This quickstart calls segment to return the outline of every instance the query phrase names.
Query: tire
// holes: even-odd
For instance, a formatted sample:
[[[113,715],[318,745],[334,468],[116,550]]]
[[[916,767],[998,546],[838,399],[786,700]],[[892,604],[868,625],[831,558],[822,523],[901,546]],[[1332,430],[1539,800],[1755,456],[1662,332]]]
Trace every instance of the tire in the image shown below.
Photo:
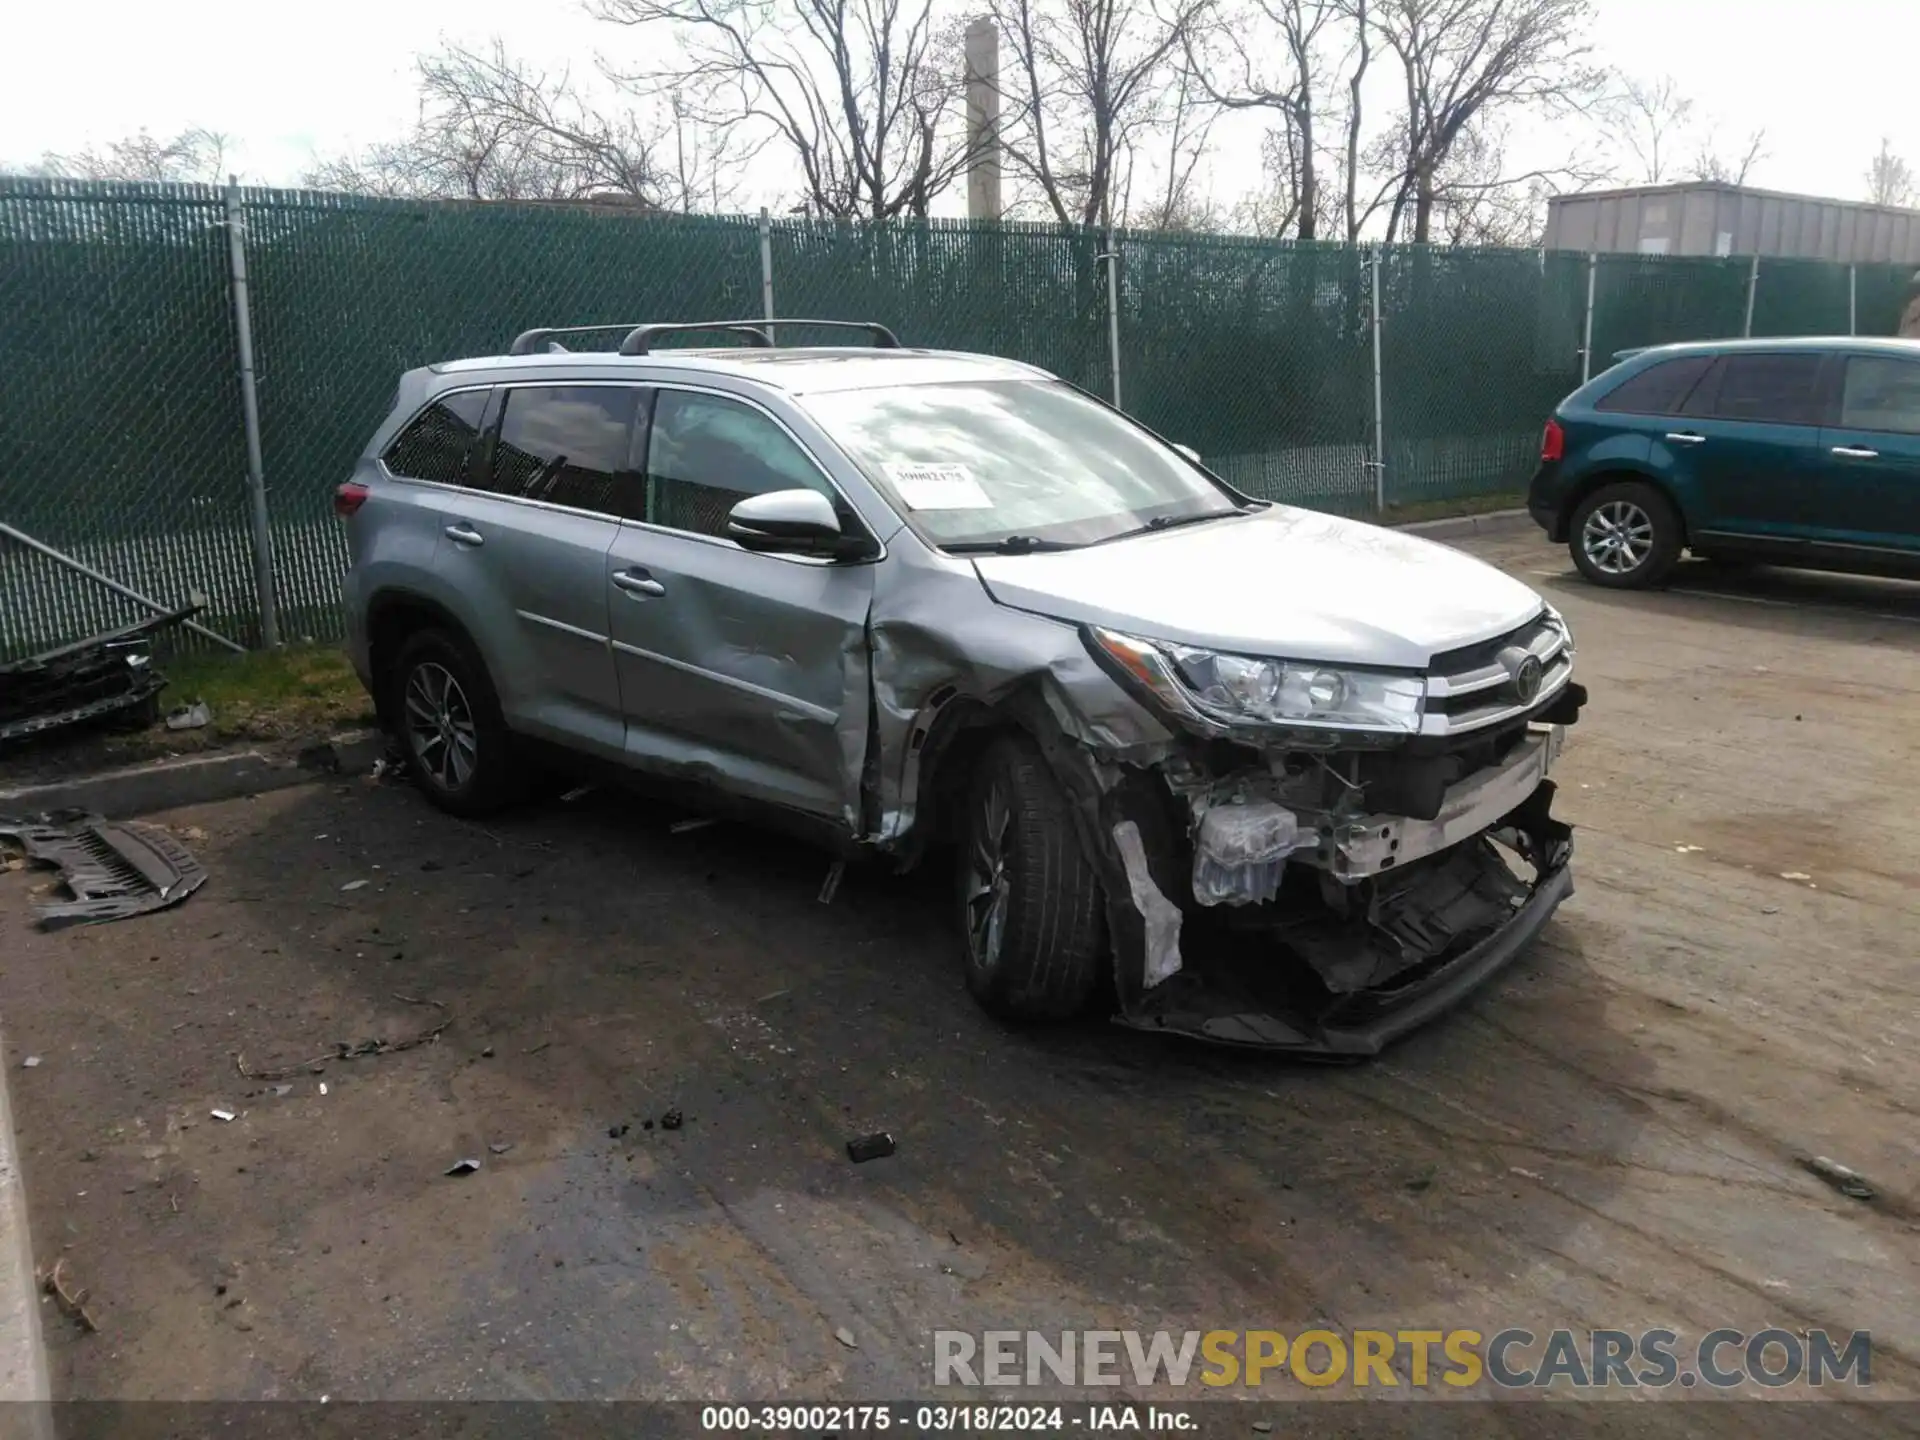
[[[412,634],[399,649],[392,673],[393,711],[399,742],[414,782],[434,805],[453,814],[472,818],[491,813],[519,796],[517,768],[510,736],[501,717],[497,695],[484,666],[468,644],[440,629],[425,629]]]
[[[1593,583],[1609,588],[1630,589],[1657,587],[1669,579],[1685,545],[1680,518],[1665,494],[1652,485],[1637,481],[1621,481],[1605,484],[1578,503],[1570,522],[1568,543],[1570,554],[1580,573]]]
[[[1022,735],[996,740],[982,757],[973,775],[961,837],[958,897],[969,991],[986,1010],[1005,1019],[1023,1021],[1068,1019],[1085,1011],[1097,989],[1106,952],[1102,889],[1083,849],[1066,800],[1034,743]]]

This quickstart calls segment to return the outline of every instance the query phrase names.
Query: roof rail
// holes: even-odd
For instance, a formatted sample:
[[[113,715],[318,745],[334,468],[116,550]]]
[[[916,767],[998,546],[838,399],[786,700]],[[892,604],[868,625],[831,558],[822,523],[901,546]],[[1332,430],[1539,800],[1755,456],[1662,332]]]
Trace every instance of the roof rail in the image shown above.
[[[649,324],[636,327],[620,345],[620,354],[629,356],[649,354],[653,338],[658,335],[683,331],[712,329],[732,331],[752,336],[755,346],[768,346],[772,344],[769,334],[776,326],[802,326],[860,330],[872,335],[875,348],[901,349],[899,340],[888,327],[875,322],[769,318],[763,321],[744,322],[680,323]]]
[[[516,356],[538,353],[554,336],[631,330],[631,323],[553,327],[529,329],[518,335],[509,347],[508,354]]]
[[[655,336],[691,331],[714,330],[745,335],[753,348],[772,348],[773,341],[766,331],[751,323],[739,321],[719,322],[687,322],[643,324],[632,328],[619,347],[619,353],[624,356],[646,355],[651,353],[651,343]]]

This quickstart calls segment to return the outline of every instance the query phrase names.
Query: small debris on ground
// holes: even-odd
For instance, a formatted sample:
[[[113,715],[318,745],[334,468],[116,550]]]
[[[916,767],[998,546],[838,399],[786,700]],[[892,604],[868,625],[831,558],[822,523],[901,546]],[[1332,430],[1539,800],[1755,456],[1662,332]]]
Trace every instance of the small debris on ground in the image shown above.
[[[38,1068],[43,1062],[43,1058],[38,1055],[28,1055],[22,1060],[22,1068]]]
[[[625,1122],[608,1127],[608,1136],[612,1139],[621,1139],[627,1135],[630,1127]]]
[[[1799,1156],[1799,1164],[1810,1173],[1820,1178],[1842,1194],[1859,1201],[1872,1201],[1877,1193],[1864,1178],[1850,1168],[1824,1156]]]
[[[1272,1431],[1272,1422],[1263,1420],[1252,1422],[1251,1428],[1255,1433],[1266,1434]]]
[[[225,1108],[215,1108],[210,1111],[211,1117],[222,1122],[230,1122],[237,1118],[235,1111]]]
[[[1804,872],[1793,871],[1791,872],[1780,872],[1780,878],[1790,881],[1799,882],[1806,882],[1812,879],[1811,875]]]
[[[835,858],[831,863],[818,896],[818,903],[825,905],[831,904],[843,879],[846,867],[844,860]]]
[[[674,1131],[680,1129],[684,1123],[684,1119],[680,1110],[676,1108],[667,1111],[660,1118],[660,1126],[662,1130]]]
[[[592,792],[595,787],[591,784],[582,784],[574,787],[563,794],[559,798],[561,803],[570,803],[576,801]]]
[[[845,1145],[849,1160],[856,1164],[893,1155],[897,1148],[891,1135],[885,1132],[878,1132],[849,1140]]]
[[[489,1151],[496,1156],[505,1154],[513,1149],[513,1142],[491,1142],[488,1147]]]
[[[711,827],[718,822],[714,817],[698,817],[673,822],[669,827],[669,834],[679,835]]]
[[[340,887],[343,893],[356,891],[365,887],[371,882],[363,878],[348,882]]]
[[[477,1172],[481,1167],[481,1162],[474,1158],[463,1158],[450,1167],[443,1173],[447,1176],[464,1176]]]
[[[1513,1166],[1508,1168],[1510,1174],[1536,1181],[1540,1181],[1544,1178],[1540,1173],[1521,1167]]]
[[[1677,844],[1675,847],[1676,852],[1680,854],[1685,854],[1698,853],[1704,850],[1702,846],[1686,844]]]
[[[853,1333],[849,1328],[843,1326],[836,1329],[835,1338],[844,1346],[851,1349],[859,1349],[858,1343]]]
[[[453,1024],[453,1016],[443,1002],[393,992],[393,998],[407,1004],[432,1007],[442,1011],[442,1018],[432,1026],[400,1040],[370,1039],[353,1043],[337,1042],[333,1051],[289,1067],[255,1070],[248,1067],[242,1055],[235,1053],[233,1057],[237,1072],[246,1079],[272,1081],[283,1080],[303,1072],[319,1074],[327,1062],[371,1057],[401,1052],[434,1042]],[[326,1086],[321,1084],[320,1094],[327,1093]]]
[[[211,712],[205,702],[196,700],[192,705],[176,707],[167,714],[164,721],[165,728],[170,731],[183,731],[207,727],[211,722]]]
[[[63,1275],[66,1260],[62,1256],[50,1269],[40,1272],[39,1279],[44,1292],[54,1297],[62,1311],[80,1323],[88,1333],[98,1333],[99,1327],[84,1306],[90,1292],[85,1289],[69,1290]]]
[[[1418,1173],[1408,1178],[1405,1182],[1405,1189],[1414,1192],[1423,1192],[1431,1186],[1436,1173],[1436,1168],[1430,1164]]]

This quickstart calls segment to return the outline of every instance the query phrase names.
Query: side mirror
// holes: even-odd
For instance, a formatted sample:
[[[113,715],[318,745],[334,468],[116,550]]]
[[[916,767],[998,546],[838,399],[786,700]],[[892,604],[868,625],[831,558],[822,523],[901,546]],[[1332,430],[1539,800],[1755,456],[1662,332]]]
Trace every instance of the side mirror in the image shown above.
[[[747,550],[763,553],[810,555],[831,558],[855,558],[871,552],[865,537],[847,535],[842,529],[832,501],[812,489],[797,488],[751,496],[737,503],[729,513],[725,535]]]
[[[1196,465],[1203,465],[1204,463],[1199,452],[1192,447],[1182,443],[1173,443],[1172,448]]]

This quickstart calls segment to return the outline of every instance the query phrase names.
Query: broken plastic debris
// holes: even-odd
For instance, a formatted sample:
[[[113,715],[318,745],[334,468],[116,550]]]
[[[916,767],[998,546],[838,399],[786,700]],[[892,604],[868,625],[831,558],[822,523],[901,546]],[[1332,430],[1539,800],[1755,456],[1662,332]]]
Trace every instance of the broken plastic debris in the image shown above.
[[[1804,1169],[1825,1181],[1842,1194],[1859,1201],[1871,1201],[1876,1193],[1871,1185],[1855,1171],[1825,1156],[1800,1157],[1799,1162]]]
[[[458,1161],[443,1173],[448,1176],[462,1176],[471,1174],[481,1169],[481,1163],[478,1159],[470,1158],[465,1158]]]
[[[174,708],[165,718],[165,728],[171,731],[182,731],[206,727],[211,721],[211,711],[204,701],[197,700],[193,704]]]
[[[278,1084],[271,1087],[271,1091],[274,1096],[283,1098],[291,1093],[293,1086],[290,1084]]]
[[[660,1118],[660,1129],[672,1131],[680,1129],[684,1122],[683,1116],[680,1110],[676,1108],[667,1111]]]
[[[1702,851],[1704,847],[1695,845],[1685,844],[1678,844],[1674,847],[1677,853],[1683,854],[1698,853]]]
[[[590,793],[595,787],[591,784],[582,784],[572,788],[563,794],[559,798],[562,803],[570,803],[579,799]]]
[[[714,817],[699,817],[676,821],[669,826],[669,833],[675,835],[687,833],[716,825],[717,821]]]
[[[22,1064],[23,1068],[36,1068],[42,1064],[42,1057],[38,1055],[29,1055],[24,1058]]]
[[[318,1092],[321,1096],[325,1096],[329,1093],[327,1083],[321,1082],[318,1087]]]
[[[490,1152],[496,1156],[505,1154],[512,1150],[513,1142],[491,1142],[488,1147]]]
[[[846,1144],[846,1150],[850,1160],[856,1164],[893,1155],[896,1149],[895,1141],[888,1132],[876,1132],[850,1140]]]
[[[1513,1166],[1508,1168],[1510,1174],[1537,1181],[1541,1181],[1544,1177],[1540,1173],[1521,1167]]]
[[[831,863],[818,895],[818,903],[825,905],[831,904],[843,879],[846,867],[844,860],[836,858]]]
[[[835,1329],[835,1338],[844,1346],[851,1349],[859,1348],[857,1341],[853,1333],[849,1328],[843,1326]]]
[[[371,882],[365,878],[351,881],[341,886],[341,892],[350,892],[358,890],[367,886]]]
[[[225,1108],[215,1108],[210,1111],[212,1118],[224,1122],[230,1122],[236,1118],[236,1112]]]

